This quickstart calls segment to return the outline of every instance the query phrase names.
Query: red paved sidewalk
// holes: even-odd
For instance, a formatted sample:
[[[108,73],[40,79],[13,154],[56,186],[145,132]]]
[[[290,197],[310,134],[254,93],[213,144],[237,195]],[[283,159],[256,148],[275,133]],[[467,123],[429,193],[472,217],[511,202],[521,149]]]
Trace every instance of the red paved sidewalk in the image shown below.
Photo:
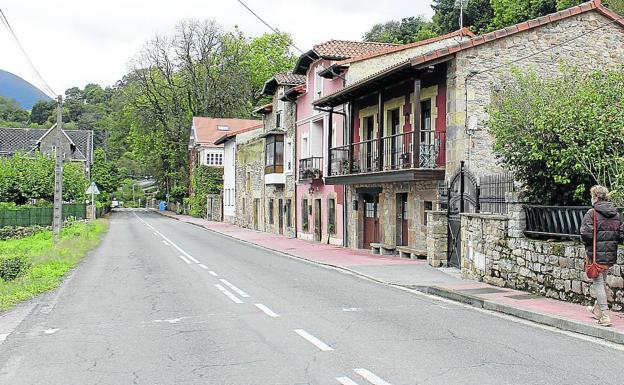
[[[624,343],[624,314],[611,312],[613,324],[612,328],[599,327],[583,306],[531,294],[526,292],[493,286],[477,281],[460,279],[458,272],[448,274],[449,269],[437,269],[430,266],[423,260],[412,260],[391,256],[372,255],[368,250],[355,250],[337,246],[323,244],[252,230],[221,222],[216,222],[168,212],[158,212],[171,218],[200,226],[209,230],[269,249],[312,261],[345,269],[385,283],[404,286],[467,303],[487,309],[501,312],[567,330],[606,339],[613,342]]]

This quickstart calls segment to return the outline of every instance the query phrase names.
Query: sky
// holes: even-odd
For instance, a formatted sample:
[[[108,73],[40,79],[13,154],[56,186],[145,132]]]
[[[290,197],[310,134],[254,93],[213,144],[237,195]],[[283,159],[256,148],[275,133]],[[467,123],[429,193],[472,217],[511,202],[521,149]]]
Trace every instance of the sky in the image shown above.
[[[42,76],[57,94],[73,86],[82,87],[89,83],[97,83],[103,86],[112,85],[128,71],[129,63],[145,42],[157,34],[172,34],[175,25],[182,19],[214,19],[227,30],[238,26],[246,36],[258,36],[269,31],[235,0],[108,0],[104,1],[84,0],[3,0],[0,6],[25,49]],[[432,16],[431,0],[244,0],[246,4],[275,27],[292,35],[297,46],[304,50],[310,49],[313,44],[332,39],[360,40],[363,34],[376,23],[417,15]],[[9,71],[40,87],[35,75],[4,27],[0,24],[0,69]]]

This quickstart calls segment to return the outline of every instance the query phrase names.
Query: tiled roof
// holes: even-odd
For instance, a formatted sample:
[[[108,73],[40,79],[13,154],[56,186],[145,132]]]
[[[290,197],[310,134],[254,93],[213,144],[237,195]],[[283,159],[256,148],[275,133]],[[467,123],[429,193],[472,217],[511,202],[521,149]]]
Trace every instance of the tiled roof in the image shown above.
[[[622,17],[602,5],[600,0],[594,0],[548,15],[547,15],[479,36],[452,46],[438,49],[395,64],[379,71],[355,82],[342,89],[315,101],[314,105],[321,106],[338,96],[346,94],[358,88],[363,85],[401,69],[407,66],[422,66],[433,61],[450,57],[458,52],[473,48],[489,42],[535,28],[573,16],[595,10],[613,21],[612,22],[624,27],[624,21]]]
[[[396,44],[371,42],[364,42],[341,40],[331,40],[320,44],[314,45],[313,50],[316,54],[322,58],[330,58],[336,60],[341,60],[353,57],[367,54],[392,47],[396,47]]]
[[[263,124],[261,123],[259,124],[232,132],[226,134],[217,139],[214,144],[216,145],[220,145],[224,143],[230,138],[234,137],[239,134],[252,131],[261,129],[263,128]]]
[[[306,76],[293,74],[292,72],[283,72],[275,75],[274,74],[274,78],[279,85],[292,85],[292,86],[301,84],[306,82]]]
[[[203,145],[214,145],[216,140],[228,133],[243,130],[262,123],[263,122],[260,120],[226,118],[194,117],[193,118],[193,125],[195,129],[195,136],[196,144]],[[218,126],[224,126],[228,128],[227,132],[218,129]]]
[[[273,108],[273,104],[271,103],[257,107],[251,112],[258,114],[266,114],[272,112]]]
[[[51,129],[15,128],[0,128],[0,155],[9,156],[17,152],[21,152],[29,154],[33,152],[38,146],[39,140]],[[66,134],[76,147],[76,151],[74,154],[74,160],[86,160],[86,156],[92,152],[92,138],[93,132],[90,130],[69,130],[62,130]]]
[[[338,62],[337,65],[342,65],[360,61],[401,51],[426,45],[448,39],[452,38],[456,38],[464,36],[471,38],[475,36],[468,28],[464,27],[464,28],[447,34],[403,45],[389,47],[362,55],[357,56]]]

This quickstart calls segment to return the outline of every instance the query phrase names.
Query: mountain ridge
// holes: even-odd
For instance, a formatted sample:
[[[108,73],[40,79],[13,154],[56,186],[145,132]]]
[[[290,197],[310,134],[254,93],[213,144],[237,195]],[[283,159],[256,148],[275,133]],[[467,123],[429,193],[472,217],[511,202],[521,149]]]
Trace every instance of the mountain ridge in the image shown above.
[[[47,101],[52,99],[39,89],[24,79],[10,72],[0,69],[0,96],[7,98],[16,100],[20,105],[24,109],[30,110],[35,103],[40,100]]]

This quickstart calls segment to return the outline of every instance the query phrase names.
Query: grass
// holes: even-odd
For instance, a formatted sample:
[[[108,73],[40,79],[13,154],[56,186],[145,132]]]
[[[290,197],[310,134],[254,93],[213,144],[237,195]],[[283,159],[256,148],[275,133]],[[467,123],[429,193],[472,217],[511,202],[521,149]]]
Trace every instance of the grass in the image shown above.
[[[108,229],[108,221],[104,219],[99,219],[88,223],[80,222],[73,223],[62,229],[60,243],[54,245],[51,231],[45,231],[23,238],[0,241],[0,258],[18,255],[26,256],[31,262],[31,268],[14,280],[10,281],[0,280],[0,311],[8,310],[20,302],[31,298],[39,294],[58,287],[64,275],[78,263],[87,253],[98,245],[100,241],[100,235]]]

